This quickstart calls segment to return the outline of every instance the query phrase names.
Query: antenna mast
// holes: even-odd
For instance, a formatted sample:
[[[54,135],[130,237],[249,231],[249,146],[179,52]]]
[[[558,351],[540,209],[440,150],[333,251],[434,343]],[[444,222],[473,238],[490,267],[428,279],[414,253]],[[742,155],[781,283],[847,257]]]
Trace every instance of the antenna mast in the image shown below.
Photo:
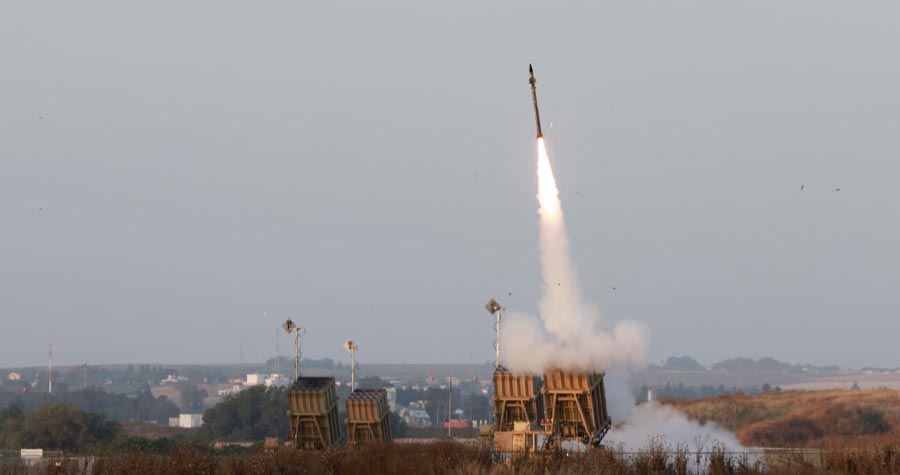
[[[48,393],[52,395],[52,367],[53,347],[53,343],[52,339],[49,343],[48,358]]]
[[[350,388],[352,394],[355,388],[355,372],[356,368],[355,359],[355,353],[359,346],[351,340],[347,340],[344,345],[344,348],[351,353],[351,384]]]
[[[487,311],[496,318],[495,325],[496,338],[494,343],[495,353],[495,367],[499,369],[500,365],[501,348],[500,344],[501,338],[501,320],[502,316],[501,313],[504,309],[495,299],[491,298],[489,302],[485,306]]]
[[[300,375],[300,359],[301,355],[300,348],[302,337],[305,332],[305,327],[297,326],[292,320],[288,319],[282,324],[282,328],[289,333],[294,333],[295,339],[295,380],[299,379]]]

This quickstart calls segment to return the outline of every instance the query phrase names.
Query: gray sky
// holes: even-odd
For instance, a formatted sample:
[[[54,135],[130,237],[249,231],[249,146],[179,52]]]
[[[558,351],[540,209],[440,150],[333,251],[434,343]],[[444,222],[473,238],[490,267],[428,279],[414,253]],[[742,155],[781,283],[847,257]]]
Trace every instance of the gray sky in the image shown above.
[[[585,291],[612,321],[630,317],[649,325],[653,359],[688,353],[707,363],[731,356],[771,356],[789,361],[857,365],[900,365],[895,343],[900,330],[900,220],[897,212],[900,139],[900,3],[796,2],[489,2],[31,2],[4,2],[0,27],[0,366],[42,363],[48,338],[54,338],[61,363],[238,361],[259,361],[272,355],[276,326],[286,316],[309,325],[305,355],[346,359],[341,341],[356,339],[361,362],[481,362],[492,359],[492,324],[482,306],[491,295],[511,309],[534,313],[539,294],[534,133],[527,77],[527,63],[535,63],[545,130]]]

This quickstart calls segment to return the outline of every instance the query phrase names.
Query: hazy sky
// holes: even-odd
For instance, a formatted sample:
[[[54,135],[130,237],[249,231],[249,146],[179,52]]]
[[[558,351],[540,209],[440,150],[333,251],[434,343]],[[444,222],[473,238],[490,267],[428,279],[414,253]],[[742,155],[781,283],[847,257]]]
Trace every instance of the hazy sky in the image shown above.
[[[61,364],[132,362],[238,362],[263,360],[273,354],[277,324],[287,316],[308,325],[305,355],[346,359],[342,341],[358,340],[360,362],[482,362],[493,358],[492,324],[482,305],[493,296],[510,309],[534,313],[539,296],[534,129],[526,66],[534,62],[546,134],[586,295],[600,306],[610,321],[633,318],[648,325],[653,359],[686,353],[708,363],[731,356],[771,356],[788,361],[856,365],[900,365],[896,342],[900,329],[900,161],[900,4],[891,2],[521,2],[241,2],[220,1],[3,2],[0,21],[0,366],[42,363],[51,337]]]

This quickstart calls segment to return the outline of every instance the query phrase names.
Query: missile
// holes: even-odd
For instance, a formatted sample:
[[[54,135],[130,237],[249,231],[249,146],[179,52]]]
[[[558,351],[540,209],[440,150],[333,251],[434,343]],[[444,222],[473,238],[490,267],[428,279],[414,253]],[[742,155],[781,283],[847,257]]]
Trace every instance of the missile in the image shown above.
[[[536,91],[536,80],[534,76],[532,64],[529,64],[529,71],[530,77],[529,81],[531,88],[536,125],[537,133],[537,138],[542,138],[542,133],[539,112]]]

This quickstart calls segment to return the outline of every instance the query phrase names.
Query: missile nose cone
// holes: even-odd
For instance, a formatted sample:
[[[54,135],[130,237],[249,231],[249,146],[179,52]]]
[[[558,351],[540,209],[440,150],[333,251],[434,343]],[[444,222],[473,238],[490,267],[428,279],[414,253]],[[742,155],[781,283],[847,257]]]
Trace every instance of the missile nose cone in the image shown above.
[[[530,75],[529,82],[531,86],[531,90],[533,102],[535,117],[537,136],[537,138],[541,138],[542,134],[540,121],[536,91],[536,80],[533,73],[533,68],[531,64],[529,64],[529,71]]]

